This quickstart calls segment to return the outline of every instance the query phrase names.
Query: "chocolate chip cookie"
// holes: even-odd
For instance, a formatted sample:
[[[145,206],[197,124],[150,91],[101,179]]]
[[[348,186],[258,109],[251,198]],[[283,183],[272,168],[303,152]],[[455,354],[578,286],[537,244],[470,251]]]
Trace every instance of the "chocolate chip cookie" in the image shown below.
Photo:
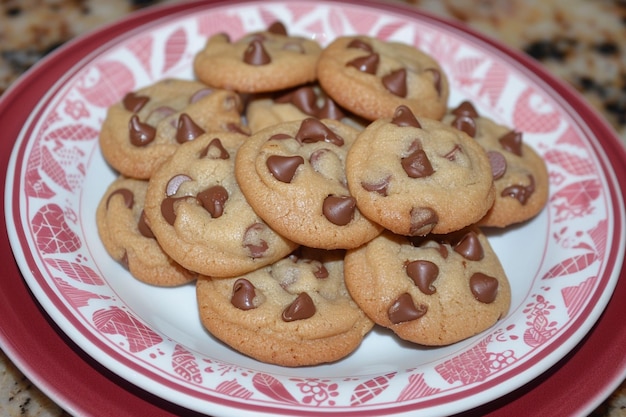
[[[436,120],[415,116],[407,106],[399,106],[392,118],[378,119],[361,132],[348,153],[346,161],[346,173],[349,189],[360,211],[367,217],[397,234],[415,236],[431,233],[444,234],[459,230],[480,220],[493,204],[495,193],[490,163],[486,153],[476,142],[465,133]]]
[[[403,339],[422,345],[436,346],[454,343],[477,334],[487,329],[507,314],[510,304],[510,286],[504,270],[485,236],[478,228],[473,227],[448,235],[431,235],[419,238],[400,236],[387,231],[360,248],[348,251],[345,258],[345,279],[347,288],[356,302],[375,323],[390,329]]]
[[[285,366],[307,366],[336,361],[350,354],[359,346],[363,338],[373,327],[373,323],[353,301],[345,286],[343,276],[343,263],[344,251],[330,251],[302,248],[295,253],[273,264],[239,277],[220,279],[200,277],[197,283],[197,296],[201,320],[210,333],[238,351],[263,362]]]

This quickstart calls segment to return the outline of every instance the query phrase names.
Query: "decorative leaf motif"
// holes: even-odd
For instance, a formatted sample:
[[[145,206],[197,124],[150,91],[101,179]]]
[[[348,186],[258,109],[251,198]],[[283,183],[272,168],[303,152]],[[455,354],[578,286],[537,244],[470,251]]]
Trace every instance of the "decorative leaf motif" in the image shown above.
[[[588,231],[589,235],[594,243],[595,247],[595,252],[597,253],[599,258],[603,257],[606,251],[607,240],[608,232],[608,223],[607,218],[599,221],[595,227]]]
[[[543,97],[534,88],[529,86],[522,93],[515,104],[513,116],[513,124],[520,131],[531,133],[545,133],[552,132],[557,129],[561,122],[561,117],[558,111],[548,104]]]
[[[85,284],[101,286],[105,284],[102,278],[92,269],[87,266],[78,263],[70,262],[60,259],[47,258],[43,261],[50,266],[62,272],[68,277]]]
[[[499,62],[492,62],[487,72],[483,78],[482,76],[482,85],[479,94],[481,96],[485,96],[489,99],[489,103],[493,106],[497,103],[503,91],[506,84],[507,84],[510,70]]]
[[[164,66],[162,72],[166,72],[179,63],[184,54],[187,47],[188,40],[186,31],[184,29],[180,28],[169,36],[165,44],[165,53]]]
[[[151,62],[151,58],[153,54],[153,46],[154,40],[152,36],[148,35],[137,38],[135,41],[130,41],[126,46],[137,58],[139,62],[148,74],[152,74]]]
[[[581,148],[585,148],[585,144],[584,144],[576,130],[572,126],[568,126],[561,136],[557,139],[556,144],[560,145],[565,144]]]
[[[562,289],[561,292],[569,317],[571,318],[575,317],[588,299],[594,288],[598,276],[592,276],[587,279],[577,286],[567,287]]]
[[[258,373],[251,379],[254,386],[258,391],[275,400],[282,403],[298,404],[298,401],[294,398],[280,381],[274,377],[270,375],[262,373]]]
[[[25,191],[27,196],[30,197],[45,199],[49,199],[55,196],[57,194],[44,182],[39,173],[38,168],[33,169],[29,166],[26,176],[25,185]]]
[[[94,324],[97,329],[103,333],[122,336],[127,339],[128,345],[128,350],[133,353],[137,353],[162,342],[164,340],[158,334],[125,311],[117,307],[113,307],[106,309],[101,309],[94,312],[92,318]]]
[[[595,166],[590,158],[585,158],[557,149],[551,149],[545,153],[544,158],[546,162],[560,166],[569,173],[575,175],[585,175],[594,174],[596,171]]]
[[[449,384],[460,382],[464,385],[482,381],[490,374],[489,359],[486,350],[489,338],[480,341],[477,345],[455,357],[436,366],[435,369]]]
[[[534,320],[530,323],[526,323],[530,325],[524,332],[523,339],[526,344],[533,347],[539,346],[543,344],[553,336],[556,331],[556,322],[549,322],[547,316],[540,312],[539,312],[534,315]]]
[[[203,13],[199,15],[197,20],[198,34],[205,37],[209,37],[220,32],[228,33],[232,37],[237,38],[245,33],[246,31],[240,18],[238,15],[229,15],[214,13]]]
[[[177,344],[172,355],[172,359],[171,362],[173,370],[185,380],[191,382],[198,384],[202,384],[203,380],[201,372],[197,362],[195,356],[179,344]]]
[[[75,288],[66,281],[59,278],[54,278],[54,282],[57,287],[61,293],[70,304],[75,308],[80,308],[88,305],[91,299],[109,299],[109,297],[103,296],[87,291]]]
[[[244,387],[235,379],[221,382],[216,388],[216,392],[236,398],[247,399],[251,398],[253,396],[253,392],[249,390]]]
[[[387,389],[391,380],[396,374],[395,372],[375,377],[360,384],[355,388],[352,394],[350,402],[352,406],[364,404],[376,397]]]
[[[66,173],[63,167],[61,166],[47,147],[41,147],[41,170],[55,183],[59,185],[66,190],[71,191],[72,187],[67,180]]]
[[[406,22],[397,21],[395,22],[391,22],[380,27],[374,35],[378,38],[383,40],[387,40],[393,36],[397,32],[405,27],[406,27]]]
[[[39,209],[32,219],[31,224],[36,241],[37,248],[44,254],[61,253],[69,253],[78,250],[81,246],[81,242],[79,238],[71,229],[66,221],[64,213],[60,206],[53,204],[47,204]]]
[[[431,387],[427,384],[424,378],[424,374],[413,374],[409,376],[409,382],[401,392],[396,402],[401,402],[408,401],[433,395],[441,391],[440,389]]]
[[[80,83],[76,88],[88,102],[95,106],[103,108],[107,108],[120,100],[127,92],[135,89],[136,82],[133,73],[124,63],[117,61],[103,61],[95,64],[93,69],[88,74],[84,76]]]
[[[354,12],[346,13],[340,16],[336,13],[329,14],[328,19],[335,34],[355,32],[356,33],[362,33],[371,35],[370,31],[377,23],[380,17],[375,14],[359,11],[361,10],[354,10]],[[344,24],[342,21],[342,17],[349,22],[350,26],[344,29]]]
[[[581,255],[577,255],[566,259],[553,266],[547,273],[543,275],[542,279],[548,279],[573,274],[581,271],[585,269],[590,265],[597,260],[597,254],[593,252],[589,252]]]
[[[97,129],[81,124],[69,124],[57,129],[55,129],[46,134],[46,139],[54,141],[57,140],[84,141],[89,141],[98,138],[99,132]]]

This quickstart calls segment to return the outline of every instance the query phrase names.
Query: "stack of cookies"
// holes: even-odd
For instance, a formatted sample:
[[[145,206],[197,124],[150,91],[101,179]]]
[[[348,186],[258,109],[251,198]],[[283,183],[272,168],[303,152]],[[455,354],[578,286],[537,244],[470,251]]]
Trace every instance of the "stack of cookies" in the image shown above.
[[[168,79],[129,93],[109,110],[99,138],[104,158],[121,175],[108,188],[97,209],[97,226],[104,245],[112,257],[126,266],[135,278],[156,286],[175,286],[195,281],[199,315],[207,331],[233,348],[260,361],[285,366],[304,366],[336,361],[352,353],[374,325],[387,327],[404,340],[427,346],[449,345],[484,331],[507,313],[511,301],[507,276],[481,227],[506,227],[532,218],[542,210],[548,198],[548,177],[544,161],[521,139],[523,134],[480,115],[469,101],[448,109],[449,84],[446,75],[434,58],[412,46],[363,36],[342,36],[323,48],[313,40],[290,35],[279,21],[261,32],[250,33],[235,41],[222,33],[212,36],[193,61],[197,80]]]

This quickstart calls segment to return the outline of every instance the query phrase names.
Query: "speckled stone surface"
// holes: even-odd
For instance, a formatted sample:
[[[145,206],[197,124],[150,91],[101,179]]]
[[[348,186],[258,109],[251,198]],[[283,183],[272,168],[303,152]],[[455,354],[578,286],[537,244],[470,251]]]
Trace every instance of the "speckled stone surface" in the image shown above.
[[[394,0],[407,2],[427,11],[464,22],[471,27],[539,60],[554,74],[579,90],[616,130],[626,144],[626,1],[620,0]],[[0,95],[4,92],[18,76],[47,53],[70,39],[104,24],[118,19],[139,8],[171,1],[129,0],[109,0],[105,2],[93,0],[3,0],[0,4]],[[0,416],[69,416],[66,412],[35,387],[11,362],[0,350]],[[591,416],[626,417],[626,383],[623,383]]]

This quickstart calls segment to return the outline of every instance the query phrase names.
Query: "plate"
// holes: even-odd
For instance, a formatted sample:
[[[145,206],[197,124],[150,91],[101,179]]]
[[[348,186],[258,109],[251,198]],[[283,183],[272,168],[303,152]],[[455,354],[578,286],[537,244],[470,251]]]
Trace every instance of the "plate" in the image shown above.
[[[2,102],[1,111],[11,115],[10,105],[25,100],[33,106],[18,112],[22,120],[9,165],[5,191],[7,230],[15,257],[30,291],[78,358],[69,368],[94,368],[89,376],[120,382],[128,397],[157,398],[170,407],[181,406],[211,415],[227,415],[236,410],[268,415],[283,414],[315,415],[333,412],[358,415],[410,413],[419,410],[425,415],[449,415],[517,394],[530,381],[566,360],[601,315],[617,283],[624,251],[624,211],[618,159],[623,150],[612,132],[571,91],[546,75],[534,63],[459,27],[404,7],[366,2],[289,2],[194,3],[146,12],[99,32],[106,39],[96,41],[96,34],[70,44],[25,76],[39,86],[39,90],[25,89],[23,80]],[[115,175],[104,162],[97,146],[97,133],[107,108],[127,91],[167,76],[191,78],[190,61],[210,34],[226,30],[234,39],[246,31],[262,29],[279,18],[292,32],[312,37],[324,44],[340,34],[364,33],[414,44],[436,56],[449,75],[453,91],[451,105],[467,97],[486,115],[524,131],[525,139],[546,158],[551,175],[551,196],[547,209],[529,223],[489,236],[510,277],[513,294],[512,312],[489,331],[454,346],[426,350],[404,344],[382,330],[373,331],[354,354],[339,363],[304,369],[290,369],[262,364],[242,356],[215,341],[201,327],[196,312],[193,285],[170,290],[141,285],[109,258],[98,239],[93,215],[100,197]],[[38,374],[5,335],[3,347],[28,371]],[[55,393],[61,389],[44,381],[42,385]],[[617,379],[611,379],[605,386],[611,388]],[[614,373],[623,377],[623,366]]]

